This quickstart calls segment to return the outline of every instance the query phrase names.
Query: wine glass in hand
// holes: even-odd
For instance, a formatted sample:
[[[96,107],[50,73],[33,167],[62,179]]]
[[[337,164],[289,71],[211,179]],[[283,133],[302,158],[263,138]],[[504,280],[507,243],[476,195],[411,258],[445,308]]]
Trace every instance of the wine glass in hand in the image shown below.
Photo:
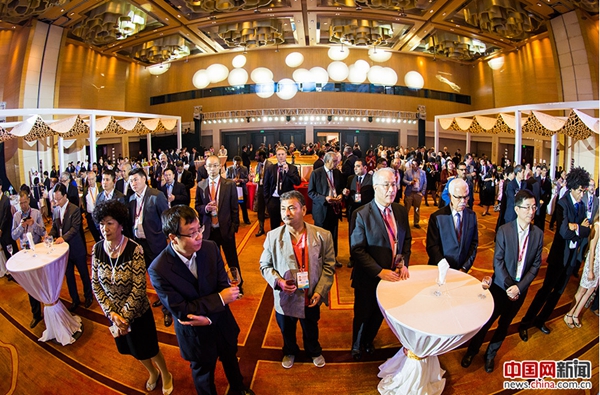
[[[481,283],[483,290],[486,290],[490,288],[492,282],[492,278],[490,276],[486,276],[482,279]],[[482,299],[486,298],[486,296],[483,292],[478,296]]]
[[[230,286],[235,287],[239,286],[241,280],[240,276],[239,271],[237,268],[233,267],[229,269],[228,283],[229,281]]]
[[[10,258],[13,254],[13,249],[12,244],[11,246],[10,244],[6,246],[6,252],[10,255],[6,258]]]

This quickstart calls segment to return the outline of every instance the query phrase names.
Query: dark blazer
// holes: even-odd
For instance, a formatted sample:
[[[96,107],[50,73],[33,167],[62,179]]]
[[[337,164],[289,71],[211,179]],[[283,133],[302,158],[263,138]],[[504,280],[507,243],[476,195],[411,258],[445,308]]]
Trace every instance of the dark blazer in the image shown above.
[[[354,174],[354,165],[357,159],[358,159],[353,153],[345,158],[343,162],[341,171],[343,175],[344,180],[345,180],[353,174]]]
[[[246,184],[249,180],[248,170],[245,166],[241,166],[236,169],[235,166],[231,166],[226,169],[226,178],[232,180],[233,180],[237,177],[239,180],[239,185],[235,185],[243,188],[243,195],[248,195],[248,192]]]
[[[166,237],[162,231],[162,225],[161,214],[168,209],[168,203],[164,194],[157,190],[147,186],[144,197],[143,216],[143,220],[142,224],[145,236],[148,243],[153,254],[158,255],[167,245]],[[135,194],[130,197],[129,204],[130,226],[131,224],[132,230],[135,223],[136,209],[137,203]]]
[[[514,209],[515,200],[515,196],[519,190],[523,189],[523,183],[519,184],[516,178],[508,183],[506,190],[506,209],[504,215],[504,223],[508,223],[513,221],[518,217]],[[538,201],[536,198],[536,202]]]
[[[70,182],[67,188],[67,197],[70,203],[74,204],[76,207],[80,207],[80,200],[78,190],[78,188],[71,183]]]
[[[477,253],[478,239],[477,216],[471,209],[465,208],[462,213],[462,233],[461,240],[459,245],[451,209],[450,205],[436,211],[430,217],[427,231],[426,250],[429,257],[428,265],[436,265],[445,257],[451,268],[459,270],[463,267],[467,272],[473,264]]]
[[[586,217],[586,213],[585,206],[582,201],[579,205],[579,210],[576,212],[570,191],[569,189],[557,203],[555,208],[556,212],[557,228],[552,245],[549,252],[547,260],[548,265],[558,265],[567,266],[567,264],[575,264],[575,260],[568,262],[570,251],[570,241],[576,242],[576,249],[581,245],[582,241],[588,237],[590,233],[590,227],[579,226],[579,235],[569,229],[569,223],[574,223],[581,224]]]
[[[184,185],[188,192],[188,196],[189,194],[189,190],[193,187],[195,183],[193,174],[189,171],[187,170],[183,170],[180,183]],[[178,173],[175,173],[176,181],[178,177]]]
[[[184,184],[176,181],[174,181],[173,184],[172,194],[173,194],[175,198],[171,203],[171,207],[178,205],[190,205],[190,198],[188,190]],[[161,185],[160,189],[164,194],[167,198],[167,186],[166,184],[162,186]]]
[[[126,201],[127,201],[125,196],[124,196],[122,192],[121,192],[115,188],[113,191],[112,198],[111,200],[117,200],[122,203],[126,205],[127,205]],[[98,196],[97,199],[97,205],[101,203],[106,201],[106,196],[103,190]]]
[[[592,194],[592,202],[591,217],[588,218],[591,224],[593,225],[592,222],[595,216],[598,211],[599,205],[599,198],[596,196]],[[589,205],[590,194],[587,190],[583,195],[582,200],[582,202],[586,208],[586,213]]]
[[[496,235],[496,241],[494,255],[494,269],[493,282],[502,289],[506,290],[513,285],[517,285],[521,294],[525,293],[537,274],[541,264],[541,257],[543,246],[543,232],[536,226],[530,225],[529,234],[524,266],[520,281],[516,281],[516,274],[519,251],[518,231],[517,230],[518,225],[516,220],[500,226]]]
[[[224,306],[218,293],[222,290],[229,287],[227,276],[218,246],[212,241],[204,239],[200,250],[196,252],[196,260],[198,279],[195,278],[187,267],[176,254],[170,244],[159,254],[149,267],[148,272],[153,286],[163,305],[170,311],[174,318],[175,331],[180,349],[181,356],[188,361],[198,360],[205,361],[207,352],[215,361],[217,357],[216,342],[216,336],[222,336],[236,350],[239,328],[228,306]],[[187,314],[207,316],[213,323],[208,326],[183,326],[177,320],[188,321]]]
[[[539,184],[540,184],[541,200],[543,200],[543,205],[548,205],[549,202],[551,198],[552,190],[552,183],[548,177],[544,177],[543,181],[541,177],[537,179]]]
[[[2,232],[2,241],[7,244],[11,244],[13,241],[11,235],[13,216],[11,209],[11,204],[9,198],[3,194],[0,194],[0,229]]]
[[[346,199],[346,204],[348,215],[348,221],[352,220],[351,219],[352,212],[362,206],[371,202],[374,198],[374,191],[372,181],[372,174],[366,173],[363,177],[362,183],[359,191],[357,191],[357,184],[358,176],[354,175],[348,178],[348,182],[346,187],[350,192]],[[361,202],[355,202],[355,196],[357,192],[361,193]]]
[[[55,207],[53,213],[53,223],[49,234],[55,238],[60,237],[59,229],[62,229],[62,237],[69,245],[69,255],[85,256],[87,253],[86,247],[80,233],[81,221],[81,213],[79,207],[69,202],[65,212],[61,227],[59,226],[60,220],[60,207]]]
[[[288,164],[288,172],[282,173],[281,188],[280,195],[285,192],[294,190],[294,186],[301,185],[301,179],[296,166],[292,164]],[[277,182],[278,164],[273,164],[275,165],[269,166],[265,169],[264,188],[264,194],[266,203],[271,198],[277,187]]]
[[[320,158],[316,160],[313,165],[313,171],[324,166],[324,163],[322,159]]]
[[[354,226],[351,238],[351,258],[354,263],[352,275],[352,287],[367,290],[372,289],[374,292],[380,279],[376,276],[383,269],[391,269],[393,255],[387,230],[381,213],[374,199],[372,202],[355,210],[353,216]],[[405,264],[408,268],[411,251],[411,244],[412,238],[406,208],[394,202],[391,207],[395,217],[398,234],[398,241]]]
[[[540,205],[541,193],[541,188],[540,184],[535,177],[531,177],[525,181],[525,188],[531,192],[532,192],[536,200],[536,204],[539,206]]]
[[[326,202],[326,197],[328,196],[330,188],[325,166],[313,171],[310,176],[308,191],[308,196],[313,200],[312,213],[315,224],[324,223],[330,204]],[[333,174],[335,190],[336,195],[340,195],[345,185],[344,179],[341,172],[336,168],[333,169]],[[340,208],[340,215],[341,213],[341,206]]]
[[[115,182],[115,189],[118,191],[122,194],[124,194],[125,182],[123,178],[120,179]],[[126,195],[125,193],[126,200],[130,200],[129,199],[134,193],[134,192],[130,186],[128,186],[127,191]]]
[[[218,196],[218,209],[217,213],[220,231],[223,238],[233,238],[239,227],[239,208],[237,191],[234,181],[220,177],[219,181]],[[203,236],[205,241],[209,239],[211,230],[211,213],[206,213],[206,206],[211,200],[209,179],[205,179],[200,181],[196,190],[196,195],[195,208],[199,215],[202,223],[205,227]]]

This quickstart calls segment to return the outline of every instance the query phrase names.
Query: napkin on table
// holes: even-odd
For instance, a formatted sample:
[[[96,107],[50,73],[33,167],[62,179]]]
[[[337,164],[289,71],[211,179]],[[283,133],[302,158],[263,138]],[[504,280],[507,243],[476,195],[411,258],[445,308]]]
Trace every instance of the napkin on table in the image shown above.
[[[438,284],[445,284],[445,279],[449,268],[449,264],[445,258],[438,263]]]
[[[26,236],[29,243],[30,249],[33,251],[35,251],[35,245],[33,240],[32,233],[27,231]]]

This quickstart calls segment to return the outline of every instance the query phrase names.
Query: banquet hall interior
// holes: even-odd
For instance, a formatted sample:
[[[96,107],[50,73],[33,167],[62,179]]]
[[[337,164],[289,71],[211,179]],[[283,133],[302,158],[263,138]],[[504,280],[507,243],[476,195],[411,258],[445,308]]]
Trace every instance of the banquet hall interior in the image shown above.
[[[227,147],[227,167],[244,146],[337,142],[360,145],[363,153],[378,146],[424,147],[489,157],[491,163],[502,165],[505,159],[548,166],[551,177],[560,175],[554,168],[584,167],[598,186],[600,160],[598,127],[599,49],[598,0],[396,0],[245,0],[223,1],[161,0],[41,0],[33,2],[0,2],[0,157],[0,178],[5,185],[31,184],[36,172],[64,169],[68,162],[145,158],[158,149]],[[375,352],[356,362],[351,356],[353,303],[347,218],[340,221],[338,262],[328,306],[322,306],[319,335],[327,365],[319,370],[301,353],[292,369],[282,369],[282,339],[274,314],[272,288],[263,280],[258,265],[265,237],[255,237],[259,225],[256,212],[249,210],[250,225],[242,223],[236,236],[239,260],[244,277],[244,297],[230,306],[241,330],[238,340],[238,360],[246,383],[257,394],[377,394],[379,366],[402,348],[398,339],[385,321],[375,340]],[[108,328],[110,324],[97,302],[74,313],[82,319],[83,332],[72,345],[38,341],[46,328],[43,322],[32,329],[28,297],[20,284],[0,277],[0,394],[143,394],[147,372],[130,357],[118,354]],[[572,278],[547,324],[553,330],[549,336],[532,327],[527,343],[519,339],[518,326],[547,272],[546,260],[556,231],[545,228],[541,267],[498,355],[494,372],[485,373],[482,352],[468,369],[460,367],[466,344],[438,357],[446,379],[443,394],[544,394],[552,391],[504,389],[503,361],[592,361],[591,388],[563,394],[596,394],[600,390],[598,366],[598,317],[587,308],[580,317],[583,327],[572,329],[563,323],[580,281]],[[160,309],[153,308],[160,345],[174,380],[175,394],[194,394],[189,364],[180,355],[173,326],[165,327]],[[477,256],[469,274],[478,280],[492,274],[497,211],[483,217],[477,192],[474,204],[479,232]],[[410,266],[427,265],[426,241],[428,218],[437,208],[421,206],[421,229],[413,228]],[[307,185],[315,158],[293,157],[302,168],[303,188]],[[219,395],[228,393],[228,382],[219,363],[214,377]],[[66,283],[61,286],[60,300],[69,308],[71,301]],[[88,255],[95,242],[84,221]],[[157,296],[148,279],[147,293],[152,302]],[[485,339],[489,341],[496,327],[495,323]],[[194,208],[195,186],[190,192]],[[428,319],[437,322],[433,311]]]

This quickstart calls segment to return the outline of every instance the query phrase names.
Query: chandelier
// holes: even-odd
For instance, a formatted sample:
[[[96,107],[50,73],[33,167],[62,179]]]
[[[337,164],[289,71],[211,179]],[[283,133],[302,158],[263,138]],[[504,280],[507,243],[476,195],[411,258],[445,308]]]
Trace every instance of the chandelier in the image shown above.
[[[435,55],[445,56],[455,60],[471,60],[480,57],[486,53],[486,45],[480,41],[463,37],[453,34],[443,32],[429,36],[429,41],[426,50],[427,51]]]
[[[225,41],[229,47],[240,47],[249,48],[282,44],[285,42],[283,24],[282,20],[272,19],[252,21],[238,23],[224,24],[219,26],[218,36]]]
[[[600,12],[599,11],[599,1],[597,0],[572,0],[572,3],[576,6],[589,12],[596,13]]]
[[[356,19],[349,19],[335,18],[331,20],[329,32],[329,42],[338,43],[349,45],[362,46],[378,46],[387,44],[387,41],[392,38],[393,29],[389,23],[380,22],[372,20]]]
[[[269,5],[273,0],[185,0],[186,6],[193,12],[197,13],[204,12],[208,13],[231,12],[242,10],[259,9],[257,8]]]
[[[365,6],[372,9],[398,10],[405,9],[410,9],[417,8],[417,2],[419,1],[413,0],[355,0],[355,4]]]
[[[140,46],[134,47],[132,51],[132,57],[143,62],[155,64],[178,59],[190,55],[190,50],[188,44],[185,39],[178,35],[174,35],[146,42]]]
[[[4,0],[0,0],[0,19],[10,23],[19,23],[29,18],[43,14],[47,10],[55,6],[60,6],[66,3],[66,0],[42,0],[24,1]]]
[[[530,33],[535,31],[541,23],[531,15],[524,11],[518,0],[474,0],[463,9],[465,21],[469,24],[478,27],[484,32],[496,34],[509,39],[520,39],[525,38],[525,33]]]
[[[146,24],[146,15],[143,11],[128,3],[113,1],[102,5],[92,10],[89,14],[87,18],[73,28],[72,33],[76,36],[81,38],[85,42],[93,45],[100,46],[108,44],[118,40],[122,40],[137,33],[145,28]]]

